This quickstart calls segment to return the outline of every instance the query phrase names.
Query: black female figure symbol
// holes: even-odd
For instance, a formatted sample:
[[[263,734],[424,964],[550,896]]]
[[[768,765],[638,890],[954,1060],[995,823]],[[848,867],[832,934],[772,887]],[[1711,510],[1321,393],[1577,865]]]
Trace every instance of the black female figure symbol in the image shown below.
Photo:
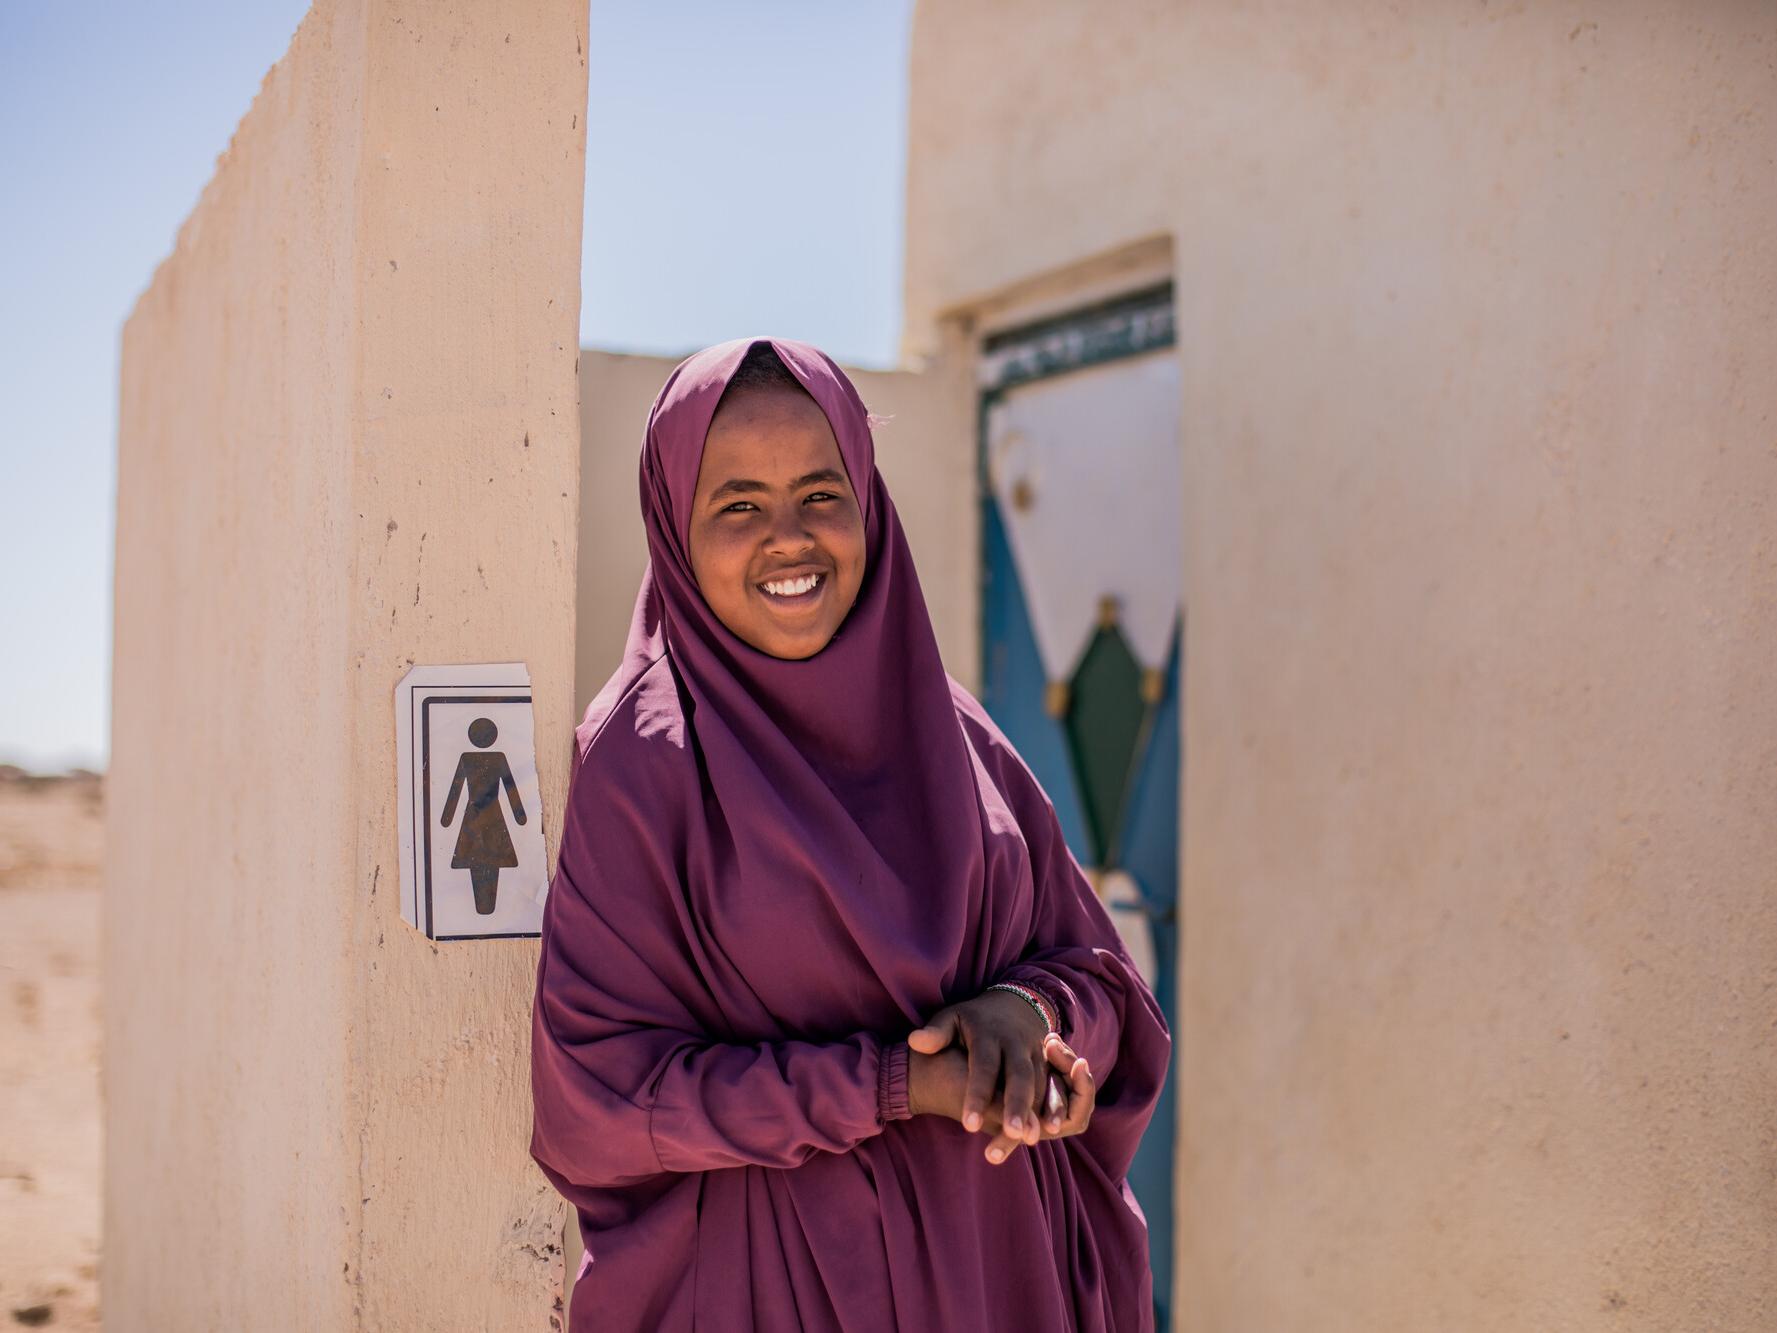
[[[527,823],[512,771],[503,752],[486,750],[499,734],[493,720],[483,717],[470,723],[468,737],[477,750],[462,753],[442,813],[442,827],[450,827],[459,795],[467,787],[467,805],[451,860],[452,867],[470,869],[477,914],[488,915],[495,911],[499,869],[518,866],[518,859],[497,796],[503,782],[518,825]]]

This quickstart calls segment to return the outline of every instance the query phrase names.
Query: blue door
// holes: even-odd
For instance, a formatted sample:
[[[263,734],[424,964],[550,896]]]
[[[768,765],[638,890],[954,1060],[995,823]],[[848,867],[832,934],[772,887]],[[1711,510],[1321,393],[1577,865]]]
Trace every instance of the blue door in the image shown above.
[[[1178,380],[1169,284],[993,336],[982,343],[978,457],[982,504],[983,702],[1053,798],[1071,848],[1091,876],[1176,1033],[1179,734],[1180,609]],[[1149,1222],[1158,1329],[1168,1330],[1173,1262],[1172,1172],[1176,1117],[1174,1065],[1129,1180]]]

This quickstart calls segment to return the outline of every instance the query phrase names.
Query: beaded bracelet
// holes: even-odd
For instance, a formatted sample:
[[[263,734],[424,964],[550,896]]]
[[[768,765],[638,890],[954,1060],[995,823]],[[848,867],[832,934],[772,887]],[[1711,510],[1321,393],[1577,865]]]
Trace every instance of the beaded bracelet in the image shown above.
[[[984,989],[998,989],[1007,991],[1018,995],[1034,1008],[1043,1019],[1050,1033],[1059,1032],[1059,1024],[1046,999],[1033,989],[1017,983],[1007,982],[998,982],[990,985]]]

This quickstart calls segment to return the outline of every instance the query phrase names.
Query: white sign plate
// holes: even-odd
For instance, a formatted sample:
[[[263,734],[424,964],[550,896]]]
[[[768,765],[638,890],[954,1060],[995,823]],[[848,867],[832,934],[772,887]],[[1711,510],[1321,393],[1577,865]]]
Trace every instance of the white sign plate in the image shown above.
[[[413,666],[395,688],[402,916],[411,925],[435,941],[539,937],[548,881],[540,792],[536,771],[532,699],[528,672],[523,663]]]

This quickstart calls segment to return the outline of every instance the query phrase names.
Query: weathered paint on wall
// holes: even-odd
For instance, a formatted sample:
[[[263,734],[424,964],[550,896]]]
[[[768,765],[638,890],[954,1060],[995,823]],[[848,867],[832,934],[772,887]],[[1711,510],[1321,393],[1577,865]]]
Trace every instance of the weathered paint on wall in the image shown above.
[[[1768,684],[1777,649],[1776,252],[1768,220],[1777,214],[1777,13],[1768,5],[1024,6],[1001,2],[919,6],[913,43],[905,345],[915,353],[1000,290],[1134,243],[1171,235],[1182,368],[1186,609],[1179,1309],[1183,1329],[1768,1329],[1777,1321],[1773,994],[1777,992],[1777,701]]]
[[[550,0],[501,13],[388,0],[318,0],[260,90],[191,216],[124,327],[120,410],[113,725],[105,915],[105,1200],[103,1302],[107,1324],[125,1328],[546,1328],[557,1300],[561,1204],[529,1159],[528,1035],[536,943],[431,944],[399,919],[392,686],[412,662],[520,660],[530,665],[539,735],[571,728],[578,447],[575,401],[584,143],[586,6]],[[552,857],[567,772],[564,754],[543,746],[538,757]]]
[[[846,369],[871,413],[888,419],[874,429],[878,461],[907,533],[947,670],[972,689],[979,687],[979,593],[977,492],[967,434],[972,422],[972,395],[957,358],[936,359],[919,372]],[[577,715],[581,714],[619,662],[647,557],[639,504],[639,456],[650,406],[679,358],[627,355],[585,348],[581,357],[582,504],[578,586]],[[562,738],[571,753],[572,737]]]

